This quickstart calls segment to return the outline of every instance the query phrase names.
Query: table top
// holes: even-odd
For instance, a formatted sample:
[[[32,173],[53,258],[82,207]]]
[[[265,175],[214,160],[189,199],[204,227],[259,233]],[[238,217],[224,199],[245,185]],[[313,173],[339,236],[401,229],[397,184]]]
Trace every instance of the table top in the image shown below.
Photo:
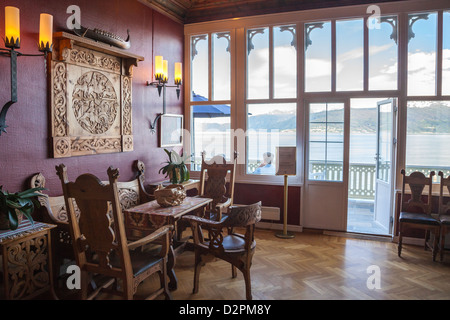
[[[37,232],[54,228],[56,225],[49,224],[40,222],[31,223],[28,219],[24,219],[20,224],[16,230],[0,230],[0,245],[3,245],[9,242],[17,239]]]
[[[156,200],[150,201],[128,209],[124,210],[124,212],[135,214],[157,215],[162,216],[171,216],[176,218],[208,204],[214,200],[209,198],[195,197],[186,197],[182,204],[176,206],[170,207],[162,207],[158,204]]]

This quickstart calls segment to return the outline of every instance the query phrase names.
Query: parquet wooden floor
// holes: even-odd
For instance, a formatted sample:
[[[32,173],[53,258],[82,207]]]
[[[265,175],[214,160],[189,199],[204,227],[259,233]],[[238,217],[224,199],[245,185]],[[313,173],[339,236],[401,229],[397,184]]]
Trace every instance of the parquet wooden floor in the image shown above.
[[[251,270],[253,300],[260,300],[393,300],[397,299],[446,300],[450,299],[450,255],[444,256],[444,262],[432,262],[431,253],[418,246],[404,245],[401,259],[397,255],[397,244],[387,241],[364,240],[311,232],[296,233],[294,239],[281,239],[276,237],[274,231],[257,229],[256,234],[257,245]],[[175,270],[178,281],[178,290],[171,292],[174,300],[245,300],[245,293],[243,275],[238,271],[238,278],[231,278],[231,266],[220,259],[203,266],[200,276],[200,286],[198,294],[192,294],[194,256],[192,252],[185,252],[177,257]],[[147,280],[139,286],[137,298],[143,296],[159,284],[159,280],[156,276]],[[379,269],[380,288],[369,289],[367,285],[368,278],[375,275],[369,270],[376,265]],[[110,296],[102,295],[100,299],[117,299]]]
[[[302,299],[317,300],[346,299],[382,300],[405,299],[450,299],[450,255],[444,256],[444,262],[432,262],[431,253],[418,246],[404,245],[401,259],[397,255],[397,244],[392,242],[357,239],[325,235],[314,232],[295,233],[295,239],[281,239],[276,237],[273,231],[257,229],[256,234],[257,245],[251,270],[253,299],[282,300],[298,300]],[[224,300],[245,299],[245,293],[243,275],[238,271],[238,278],[231,278],[231,268],[229,264],[220,260],[212,262],[203,267],[200,276],[200,286],[198,294],[192,294],[194,256],[192,252],[185,252],[177,258],[175,270],[179,285],[177,290],[172,293],[174,299],[181,300]],[[370,266],[379,266],[380,288],[369,289],[367,285],[368,278],[375,276]],[[142,283],[140,290],[149,289],[150,283]]]

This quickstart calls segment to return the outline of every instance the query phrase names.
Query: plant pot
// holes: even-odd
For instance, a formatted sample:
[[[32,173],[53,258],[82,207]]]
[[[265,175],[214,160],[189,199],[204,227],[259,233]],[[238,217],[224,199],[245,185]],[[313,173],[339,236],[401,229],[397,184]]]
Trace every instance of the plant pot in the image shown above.
[[[169,177],[169,181],[174,184],[178,184],[183,182],[183,180],[180,173],[180,169],[179,168],[175,168],[175,178],[174,176],[174,172],[172,171],[171,171],[168,173]]]
[[[9,220],[8,215],[7,213],[0,212],[0,230],[9,230],[11,229]],[[23,219],[23,214],[19,211],[16,210],[16,212],[19,224],[19,226]]]

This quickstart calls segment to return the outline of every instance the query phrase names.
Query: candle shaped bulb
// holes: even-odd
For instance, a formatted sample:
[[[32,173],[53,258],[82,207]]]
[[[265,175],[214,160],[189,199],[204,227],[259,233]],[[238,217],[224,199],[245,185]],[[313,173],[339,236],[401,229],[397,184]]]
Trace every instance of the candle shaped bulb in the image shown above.
[[[167,82],[168,78],[168,62],[167,60],[163,60],[163,81],[166,82]]]
[[[6,6],[5,9],[5,46],[9,48],[20,48],[20,11],[17,7]]]
[[[155,79],[158,80],[162,80],[163,76],[163,57],[161,56],[155,56]]]
[[[174,79],[175,85],[181,85],[182,81],[182,63],[178,62],[176,62],[175,65]]]
[[[52,50],[53,27],[53,16],[48,14],[42,13],[40,16],[40,23],[39,44],[39,50],[45,52],[51,52]]]

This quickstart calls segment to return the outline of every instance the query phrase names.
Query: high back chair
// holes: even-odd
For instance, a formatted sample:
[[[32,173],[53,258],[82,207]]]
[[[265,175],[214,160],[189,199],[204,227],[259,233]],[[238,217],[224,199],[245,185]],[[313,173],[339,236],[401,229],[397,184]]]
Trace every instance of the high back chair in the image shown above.
[[[445,179],[444,174],[441,170],[438,174],[440,177],[440,182],[439,205],[439,220],[441,224],[441,235],[439,243],[440,251],[440,260],[443,261],[444,254],[445,248],[445,240],[446,234],[450,233],[450,199],[449,201],[450,195],[450,175]],[[446,188],[449,195],[445,196],[444,194],[445,188]]]
[[[216,156],[209,160],[205,160],[205,154],[203,151],[202,155],[202,159],[199,196],[214,199],[206,213],[207,217],[212,220],[219,221],[223,218],[223,214],[229,206],[233,205],[234,190],[236,166],[237,152],[234,153],[234,159],[228,164],[223,156]],[[229,177],[228,182],[228,187],[227,184],[227,177]]]
[[[228,262],[232,265],[232,278],[236,277],[236,268],[240,270],[244,276],[246,291],[246,300],[252,300],[250,270],[252,263],[252,258],[255,252],[256,244],[254,237],[255,224],[261,219],[261,202],[246,206],[234,206],[229,208],[227,216],[220,221],[214,221],[196,216],[186,216],[182,219],[188,220],[191,226],[194,242],[195,263],[194,276],[194,284],[193,293],[197,293],[199,289],[199,283],[200,269],[206,262],[211,261],[211,257],[215,257]],[[205,240],[202,233],[203,226],[207,228],[210,236],[210,240]],[[234,231],[234,228],[245,228],[245,235],[239,234]],[[224,235],[224,229],[228,229],[228,234]]]
[[[72,241],[70,236],[68,220],[68,214],[63,195],[50,196],[40,191],[42,195],[38,197],[41,207],[37,209],[42,217],[43,221],[58,226],[52,232],[53,263],[54,279],[58,279],[66,274],[65,270],[61,270],[64,265],[75,259],[73,252]],[[142,161],[136,160],[133,165],[137,173],[137,177],[131,181],[117,182],[119,193],[119,199],[122,210],[153,200],[155,198],[144,190],[145,174],[145,166]],[[46,187],[46,178],[41,172],[32,177],[30,187]],[[75,201],[74,206],[77,217],[79,217],[79,211]]]
[[[73,182],[69,182],[66,167],[62,164],[56,167],[57,173],[61,181],[68,215],[69,228],[76,262],[81,271],[81,299],[88,299],[88,274],[96,274],[119,280],[122,290],[110,290],[109,293],[118,295],[128,300],[132,299],[140,283],[155,272],[159,274],[161,287],[146,298],[151,299],[163,293],[167,300],[171,298],[167,284],[166,268],[171,226],[164,226],[146,237],[131,243],[127,243],[123,216],[119,200],[119,192],[117,181],[119,174],[118,169],[108,168],[109,184],[104,184],[93,174],[82,174]],[[161,241],[162,247],[158,254],[135,249],[156,240]],[[78,218],[75,209],[74,202],[75,200],[80,213]]]
[[[430,177],[426,177],[422,172],[412,172],[408,177],[406,174],[404,169],[402,169],[403,180],[400,206],[399,227],[398,256],[401,257],[403,234],[410,229],[420,229],[425,231],[425,250],[429,247],[431,248],[433,261],[435,260],[438,249],[438,242],[440,230],[440,222],[431,216],[432,182],[432,178],[435,174],[434,170],[430,173]],[[408,185],[411,193],[411,197],[409,200],[405,195],[406,184]],[[432,246],[428,242],[431,232],[434,233],[434,238]],[[423,201],[423,196],[427,197],[427,201]],[[425,187],[429,193],[424,194]]]

